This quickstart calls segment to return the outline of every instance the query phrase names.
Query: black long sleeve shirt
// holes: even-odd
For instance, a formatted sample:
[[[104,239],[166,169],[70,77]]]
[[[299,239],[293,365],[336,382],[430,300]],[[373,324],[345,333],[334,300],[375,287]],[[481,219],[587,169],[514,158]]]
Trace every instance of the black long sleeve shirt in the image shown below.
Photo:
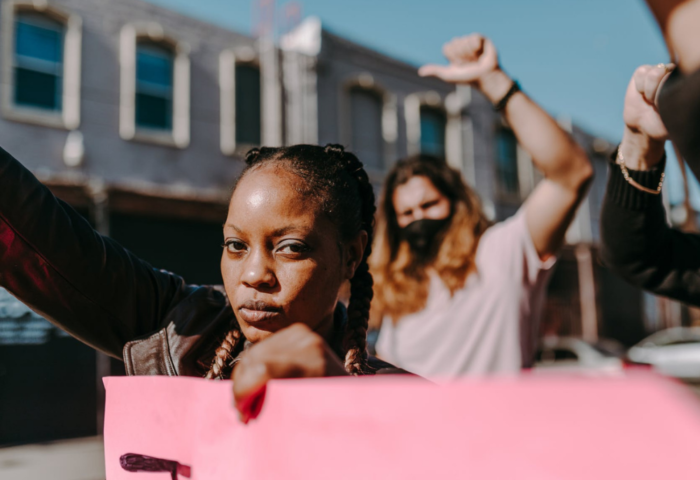
[[[601,214],[602,257],[605,264],[629,282],[646,290],[694,305],[700,305],[700,235],[683,232],[668,225],[661,196],[647,193],[635,188],[625,180],[618,165],[611,163],[606,194]],[[632,178],[643,186],[654,189],[658,186],[664,166],[664,162],[651,171],[629,171]]]

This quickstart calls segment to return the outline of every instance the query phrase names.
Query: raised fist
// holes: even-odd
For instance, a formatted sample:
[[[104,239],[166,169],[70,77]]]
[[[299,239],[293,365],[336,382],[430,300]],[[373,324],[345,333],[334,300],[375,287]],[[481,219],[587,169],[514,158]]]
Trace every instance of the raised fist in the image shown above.
[[[420,68],[418,73],[422,76],[434,76],[451,83],[470,84],[479,86],[480,81],[490,73],[498,70],[498,56],[494,44],[487,38],[477,33],[454,39],[444,45],[443,53],[450,63],[446,66],[430,64]]]
[[[659,115],[656,104],[657,96],[661,86],[674,67],[673,65],[660,64],[655,66],[649,65],[644,65],[637,68],[628,86],[625,97],[623,116],[625,124],[632,132],[644,135],[654,141],[666,141],[668,134]]]

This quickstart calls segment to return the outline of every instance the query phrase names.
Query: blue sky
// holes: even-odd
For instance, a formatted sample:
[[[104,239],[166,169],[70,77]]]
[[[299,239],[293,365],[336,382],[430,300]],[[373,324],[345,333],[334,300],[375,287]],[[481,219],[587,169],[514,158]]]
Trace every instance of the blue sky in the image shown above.
[[[328,30],[416,65],[442,61],[441,45],[453,37],[477,31],[491,37],[499,51],[502,67],[520,83],[526,92],[553,114],[571,117],[573,121],[593,133],[617,142],[622,132],[622,101],[627,84],[635,68],[640,64],[666,62],[668,56],[660,33],[643,0],[400,0],[301,0],[302,16],[319,16]],[[208,21],[246,33],[251,31],[252,13],[251,0],[147,0],[153,3]],[[674,181],[678,171],[670,170],[670,181]],[[277,0],[278,8],[282,9],[287,2]]]

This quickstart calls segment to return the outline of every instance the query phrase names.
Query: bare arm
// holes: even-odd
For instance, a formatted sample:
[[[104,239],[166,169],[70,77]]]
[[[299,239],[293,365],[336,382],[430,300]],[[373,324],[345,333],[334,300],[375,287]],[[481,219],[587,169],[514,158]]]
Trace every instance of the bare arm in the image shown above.
[[[507,103],[504,114],[520,144],[530,155],[536,167],[542,171],[545,177],[525,203],[527,223],[535,248],[542,259],[555,253],[562,245],[566,231],[574,216],[576,209],[583,198],[592,175],[592,167],[584,152],[573,140],[546,112],[522,92],[517,92]],[[449,66],[428,65],[421,68],[420,75],[433,75],[451,83],[465,83],[475,86],[494,104],[501,100],[510,88],[512,81],[499,67],[496,50],[491,41],[479,35],[472,35],[454,40],[445,46],[444,53],[450,62]]]
[[[661,29],[672,56],[675,55],[675,59],[683,73],[688,74],[700,68],[700,30],[697,26],[700,22],[700,0],[646,0]]]

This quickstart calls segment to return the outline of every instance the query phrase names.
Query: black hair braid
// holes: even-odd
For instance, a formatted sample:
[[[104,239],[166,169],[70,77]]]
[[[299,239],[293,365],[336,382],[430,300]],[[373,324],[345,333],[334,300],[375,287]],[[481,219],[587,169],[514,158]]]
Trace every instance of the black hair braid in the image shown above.
[[[221,344],[216,350],[211,366],[205,376],[206,379],[221,379],[228,378],[232,372],[231,360],[233,359],[233,352],[235,352],[244,337],[237,322],[235,319]]]
[[[373,368],[368,365],[367,340],[367,333],[370,311],[371,301],[373,297],[373,280],[367,260],[371,252],[376,207],[374,191],[363,165],[355,155],[345,151],[342,146],[330,144],[325,147],[325,152],[329,155],[340,159],[346,172],[350,174],[356,182],[361,204],[360,230],[365,230],[369,238],[361,261],[350,281],[351,287],[351,295],[348,307],[348,322],[343,343],[346,350],[345,367],[347,372],[354,375],[371,374],[375,373]]]
[[[261,152],[261,148],[252,148],[246,153],[245,158],[245,163],[248,165],[253,165],[257,161],[260,156]]]

